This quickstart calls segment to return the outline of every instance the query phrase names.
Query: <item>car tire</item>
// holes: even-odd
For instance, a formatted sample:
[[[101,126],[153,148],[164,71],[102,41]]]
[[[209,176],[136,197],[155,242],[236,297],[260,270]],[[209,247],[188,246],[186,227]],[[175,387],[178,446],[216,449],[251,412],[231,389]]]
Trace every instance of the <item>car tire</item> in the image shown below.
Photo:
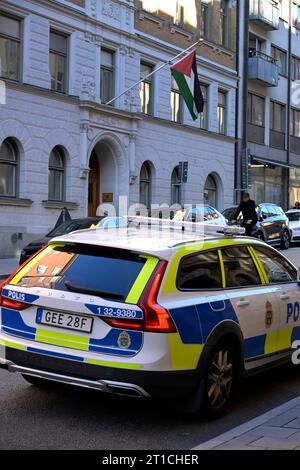
[[[222,416],[230,403],[237,380],[238,360],[237,351],[229,344],[220,342],[212,350],[208,358],[205,370],[205,374],[193,395],[180,402],[175,404],[176,410],[182,413],[192,415],[198,415],[212,419],[216,419]]]
[[[22,374],[22,376],[26,382],[30,383],[30,384],[35,386],[39,388],[48,388],[54,385],[54,384],[55,383],[50,380],[45,379],[38,377],[25,374]]]
[[[284,230],[281,239],[280,248],[283,250],[287,250],[290,246],[291,240],[289,232],[286,230]]]
[[[256,235],[256,239],[257,238],[262,241],[266,241],[265,240],[263,233],[260,231],[258,231]]]

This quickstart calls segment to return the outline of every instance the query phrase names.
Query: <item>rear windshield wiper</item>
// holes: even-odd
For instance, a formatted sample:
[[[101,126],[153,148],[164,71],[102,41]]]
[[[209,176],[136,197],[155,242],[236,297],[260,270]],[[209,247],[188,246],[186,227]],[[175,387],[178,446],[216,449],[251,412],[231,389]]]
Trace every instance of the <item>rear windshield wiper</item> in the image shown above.
[[[123,295],[107,291],[103,291],[86,288],[72,283],[71,282],[66,280],[64,283],[67,289],[73,292],[76,292],[91,295],[100,296],[105,298],[109,298],[119,300],[124,300],[124,296]]]

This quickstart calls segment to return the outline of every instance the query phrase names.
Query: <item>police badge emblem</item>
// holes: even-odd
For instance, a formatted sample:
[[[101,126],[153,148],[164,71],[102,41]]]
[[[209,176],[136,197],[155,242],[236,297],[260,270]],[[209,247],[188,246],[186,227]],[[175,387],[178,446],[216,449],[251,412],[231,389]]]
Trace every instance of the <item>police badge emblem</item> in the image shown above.
[[[122,332],[121,332],[118,338],[118,343],[119,347],[123,349],[127,349],[130,347],[131,343],[130,335],[125,331],[124,331]]]
[[[266,303],[265,324],[266,328],[270,328],[272,324],[273,320],[273,312],[272,305],[268,300]]]

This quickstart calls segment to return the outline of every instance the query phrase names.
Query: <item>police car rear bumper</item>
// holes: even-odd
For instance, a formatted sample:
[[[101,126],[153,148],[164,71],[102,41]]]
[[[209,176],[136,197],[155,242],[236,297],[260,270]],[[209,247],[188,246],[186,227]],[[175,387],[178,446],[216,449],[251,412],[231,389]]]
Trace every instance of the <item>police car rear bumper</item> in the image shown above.
[[[119,395],[123,395],[135,397],[157,397],[166,398],[171,396],[174,398],[187,395],[195,390],[201,379],[197,370],[187,371],[163,371],[163,372],[120,369],[116,368],[83,363],[62,359],[19,350],[6,347],[5,362],[0,363],[0,367],[8,370],[11,372],[17,372],[49,380],[98,390]]]

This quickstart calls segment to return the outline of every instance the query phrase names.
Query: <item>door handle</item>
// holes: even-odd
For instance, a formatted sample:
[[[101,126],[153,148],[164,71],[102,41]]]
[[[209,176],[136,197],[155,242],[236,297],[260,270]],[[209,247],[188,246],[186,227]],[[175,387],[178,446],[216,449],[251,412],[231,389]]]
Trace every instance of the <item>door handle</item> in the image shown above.
[[[291,297],[286,293],[282,293],[280,296],[280,299],[283,300],[287,300]]]
[[[245,299],[241,299],[237,302],[237,306],[240,307],[242,307],[250,305],[250,301]]]

